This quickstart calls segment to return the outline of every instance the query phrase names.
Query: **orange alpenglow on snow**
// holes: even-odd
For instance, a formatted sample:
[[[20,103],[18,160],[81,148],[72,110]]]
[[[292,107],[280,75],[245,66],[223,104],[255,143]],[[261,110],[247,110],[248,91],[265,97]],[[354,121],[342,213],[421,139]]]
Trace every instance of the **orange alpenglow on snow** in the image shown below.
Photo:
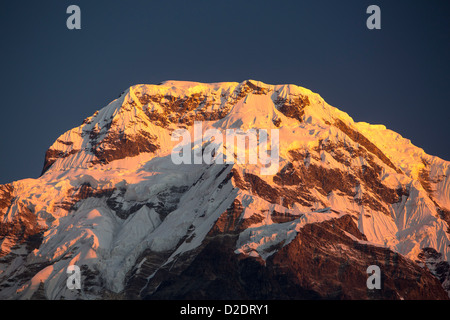
[[[385,285],[396,293],[395,297],[445,297],[450,289],[450,277],[436,280],[431,260],[448,264],[450,257],[450,163],[428,154],[385,126],[353,121],[349,115],[327,104],[319,94],[295,85],[271,85],[252,80],[242,82],[204,83],[169,80],[158,85],[136,85],[129,88],[118,98],[86,119],[81,125],[64,133],[48,148],[42,177],[16,181],[0,187],[0,229],[1,233],[0,298],[26,299],[41,296],[51,299],[101,298],[110,295],[135,298],[170,297],[168,292],[184,294],[180,288],[159,286],[169,273],[182,274],[188,265],[196,271],[196,257],[209,268],[207,256],[212,254],[208,243],[217,244],[217,235],[230,235],[214,252],[214,258],[231,264],[224,266],[231,282],[236,278],[238,261],[257,261],[263,273],[271,265],[274,271],[283,263],[314,292],[314,297],[327,297],[330,293],[306,264],[315,259],[308,255],[307,238],[337,263],[329,263],[320,275],[339,282],[348,298],[367,295],[367,288],[358,289],[348,278],[331,276],[341,260],[353,261],[348,268],[365,267],[351,271],[366,280],[365,270],[375,258],[381,265],[387,262],[379,257],[395,256],[407,282],[419,270],[423,276],[409,291],[396,288],[394,275],[387,271]],[[254,130],[277,130],[278,141],[265,150],[276,149],[276,170],[270,174],[262,174],[264,163],[243,161],[173,163],[171,155],[180,140],[172,138],[174,131],[182,129],[193,138],[198,121],[203,134],[209,130],[250,132]],[[77,265],[91,278],[88,290],[70,290],[66,285],[68,265]],[[198,139],[183,150],[192,156],[208,147],[210,139]],[[251,157],[248,149],[236,147],[228,158]],[[190,280],[200,287],[212,281],[199,276]],[[250,296],[263,297],[249,291],[250,285],[241,290]],[[280,286],[277,297],[283,297],[284,288]],[[422,269],[416,260],[428,266],[429,270]],[[303,252],[304,258],[297,257],[295,252]],[[213,297],[218,293],[204,290]],[[233,297],[225,287],[223,293]],[[316,237],[319,228],[323,238]],[[220,259],[231,254],[231,259]]]

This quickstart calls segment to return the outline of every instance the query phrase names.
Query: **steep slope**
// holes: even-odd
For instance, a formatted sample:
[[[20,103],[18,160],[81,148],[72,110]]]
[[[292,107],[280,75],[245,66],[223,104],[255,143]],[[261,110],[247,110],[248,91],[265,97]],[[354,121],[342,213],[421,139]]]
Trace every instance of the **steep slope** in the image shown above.
[[[65,132],[47,151],[41,178],[16,181],[0,187],[0,298],[11,299],[177,298],[241,298],[448,299],[449,274],[445,269],[450,259],[450,193],[449,162],[429,155],[385,126],[356,123],[345,113],[327,104],[318,94],[294,85],[269,85],[249,79],[241,83],[203,83],[170,81],[155,85],[137,85],[129,88],[117,99],[88,118],[78,127]],[[180,128],[192,138],[186,147],[193,160],[199,152],[215,152],[216,163],[174,164],[171,151],[180,144]],[[258,146],[258,162],[251,162],[251,142],[231,147],[224,142],[250,132],[258,132],[261,139],[262,130],[280,138]],[[379,265],[383,273],[383,290],[367,290],[367,266]],[[82,290],[69,290],[66,285],[68,265],[81,267]],[[224,141],[212,139],[211,132],[223,133]],[[221,163],[216,158],[223,150],[225,161]],[[271,156],[270,168],[261,155]]]

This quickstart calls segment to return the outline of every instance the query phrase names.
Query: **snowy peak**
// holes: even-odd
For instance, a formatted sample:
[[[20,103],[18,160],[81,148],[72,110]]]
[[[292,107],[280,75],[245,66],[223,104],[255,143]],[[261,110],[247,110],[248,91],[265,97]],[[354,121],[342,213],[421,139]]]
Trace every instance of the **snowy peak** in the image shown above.
[[[141,153],[155,153],[160,147],[160,138],[167,138],[165,131],[181,127],[192,126],[194,121],[217,121],[227,116],[233,108],[235,118],[253,113],[255,123],[259,121],[261,126],[280,125],[281,114],[298,121],[304,121],[304,107],[310,104],[308,95],[314,95],[319,104],[324,104],[322,100],[308,90],[292,85],[271,86],[251,80],[240,83],[221,83],[205,84],[193,82],[175,81],[164,82],[159,85],[137,85],[129,88],[116,100],[86,119],[82,125],[63,134],[47,151],[43,173],[51,167],[62,169],[77,166],[85,167],[97,163],[105,164],[118,159],[135,156]],[[267,116],[261,108],[266,108],[269,102],[273,117],[267,121]],[[239,119],[243,123],[248,119]]]
[[[239,286],[245,297],[269,298],[286,297],[284,292],[293,292],[300,297],[307,291],[315,298],[329,297],[336,293],[335,287],[317,286],[320,281],[312,261],[319,261],[321,274],[329,281],[337,281],[344,292],[340,298],[366,296],[367,289],[345,276],[335,279],[345,265],[358,279],[366,277],[366,266],[375,263],[387,269],[385,298],[446,297],[450,276],[435,265],[447,266],[450,259],[450,163],[428,154],[385,126],[354,122],[349,115],[329,105],[316,93],[293,84],[272,85],[253,80],[239,82],[202,83],[183,81],[166,81],[156,85],[136,85],[129,88],[118,98],[83,121],[81,125],[62,134],[47,151],[41,178],[20,180],[0,187],[0,296],[26,299],[41,296],[52,299],[99,298],[109,297],[158,298],[189,297],[198,293],[190,292],[183,279],[212,295],[210,289],[227,280],[233,288]],[[226,132],[275,131],[277,140],[270,140],[270,149],[263,150],[267,154],[276,154],[276,171],[264,175],[265,162],[173,162],[172,152],[179,142],[173,135],[180,130],[192,138],[182,151],[191,156],[210,150],[212,142],[205,132],[217,131]],[[65,269],[72,264],[80,265],[90,279],[89,287],[80,294],[65,288]],[[273,289],[272,293],[252,291],[256,284],[239,273],[246,266],[258,269]],[[235,146],[228,160],[249,159],[251,150],[244,144]],[[205,280],[203,271],[191,274],[189,270],[211,270],[216,276]],[[275,280],[285,276],[288,269],[288,287]],[[225,287],[223,298],[236,298]],[[415,276],[419,271],[423,276],[417,285]],[[217,261],[223,262],[223,270],[217,271]],[[398,269],[406,279],[397,280]],[[259,141],[251,148],[262,150]],[[402,290],[398,288],[410,288],[413,281],[415,290]],[[397,270],[388,269],[395,262]]]
[[[205,130],[210,128],[225,129],[280,129],[280,152],[282,160],[288,161],[293,153],[302,153],[309,164],[314,153],[327,163],[330,159],[338,163],[352,166],[357,159],[365,159],[358,165],[369,166],[375,170],[376,175],[381,174],[383,183],[391,189],[404,189],[404,184],[416,179],[435,203],[439,211],[446,215],[450,208],[448,181],[449,164],[441,159],[427,155],[408,140],[381,125],[372,125],[365,123],[355,123],[349,115],[329,105],[317,94],[307,89],[294,85],[269,85],[252,79],[241,82],[225,82],[208,84],[184,81],[167,81],[157,85],[136,85],[129,88],[117,99],[85,120],[82,125],[67,132],[57,139],[47,152],[43,173],[50,169],[58,171],[73,168],[90,168],[97,165],[113,164],[118,160],[148,155],[152,157],[169,155],[175,145],[170,136],[175,129],[184,128],[192,131],[194,121],[203,121]]]

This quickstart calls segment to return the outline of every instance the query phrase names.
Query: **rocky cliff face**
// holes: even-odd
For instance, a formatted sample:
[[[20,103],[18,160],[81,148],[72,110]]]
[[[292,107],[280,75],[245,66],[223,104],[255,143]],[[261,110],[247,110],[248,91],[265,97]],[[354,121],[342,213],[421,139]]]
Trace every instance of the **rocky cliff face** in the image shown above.
[[[231,299],[235,298],[250,299],[357,299],[448,299],[448,295],[435,277],[404,257],[388,249],[363,243],[364,235],[359,232],[353,218],[346,214],[341,218],[306,225],[289,244],[270,249],[276,252],[266,260],[233,254],[236,242],[232,232],[220,233],[212,232],[205,241],[204,247],[194,260],[189,262],[187,268],[180,272],[172,271],[165,275],[155,291],[141,291],[145,299]],[[368,276],[366,272],[368,264],[378,265],[383,271],[381,290],[369,290],[365,285]]]
[[[129,88],[117,99],[85,120],[80,126],[63,133],[47,151],[42,176],[37,179],[27,179],[0,186],[0,299],[84,299],[107,298],[146,299],[245,299],[448,299],[450,247],[449,223],[450,201],[450,162],[429,155],[385,126],[356,123],[346,114],[327,104],[318,94],[294,85],[270,85],[248,79],[241,83],[201,83],[169,81],[156,85],[139,85]],[[255,130],[279,130],[279,165],[274,175],[261,174],[264,163],[243,163],[227,157],[228,163],[174,164],[170,154],[179,140],[171,138],[176,129],[185,129],[195,138],[195,121],[201,121],[203,130],[220,129],[228,137],[226,129]],[[68,266],[74,264],[81,268],[82,290],[69,290],[66,285]],[[382,289],[368,289],[366,269],[371,265],[380,266]],[[188,145],[191,152],[206,151],[211,141],[205,138]],[[250,152],[237,146],[232,157]]]

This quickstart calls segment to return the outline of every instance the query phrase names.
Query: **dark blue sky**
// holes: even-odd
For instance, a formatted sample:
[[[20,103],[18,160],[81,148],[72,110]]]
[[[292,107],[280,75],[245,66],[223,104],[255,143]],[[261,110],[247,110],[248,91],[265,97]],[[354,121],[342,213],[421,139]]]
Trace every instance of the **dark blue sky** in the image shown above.
[[[271,84],[293,83],[319,93],[330,104],[348,113],[357,121],[383,124],[406,137],[429,153],[450,161],[449,125],[450,111],[448,107],[450,78],[449,56],[450,48],[450,1],[439,0],[417,1],[381,1],[375,0],[309,1],[231,1],[142,1],[134,0],[86,1],[41,0],[37,1],[3,1],[0,5],[1,68],[0,77],[1,108],[0,127],[0,183],[31,177],[38,177],[41,171],[46,150],[63,132],[81,124],[82,120],[107,104],[129,86],[140,83],[158,83],[165,80],[187,80],[204,82],[258,80]],[[81,9],[82,30],[67,30],[66,25],[66,7],[76,3]],[[366,7],[376,3],[381,9],[382,30],[366,29]]]

